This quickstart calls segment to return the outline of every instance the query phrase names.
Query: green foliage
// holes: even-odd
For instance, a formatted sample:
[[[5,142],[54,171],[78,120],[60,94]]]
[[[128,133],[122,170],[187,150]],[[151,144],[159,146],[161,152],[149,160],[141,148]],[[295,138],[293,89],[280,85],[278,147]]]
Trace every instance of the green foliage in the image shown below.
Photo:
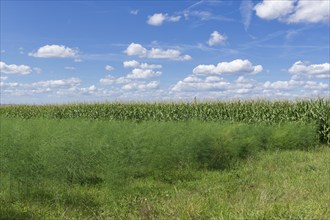
[[[105,183],[89,186],[77,184],[68,185],[50,181],[34,189],[28,197],[13,198],[9,194],[7,175],[1,175],[0,184],[0,219],[193,219],[326,219],[330,219],[329,202],[329,160],[330,150],[327,146],[310,151],[291,150],[271,151],[263,151],[256,154],[253,159],[247,159],[233,169],[218,172],[205,170],[194,172],[195,178],[188,181],[180,181],[172,183],[168,183],[150,178],[138,178],[130,180],[124,189],[110,187]]]
[[[330,144],[330,99],[318,99],[316,100],[286,101],[268,101],[264,100],[244,101],[209,102],[175,103],[107,103],[85,104],[49,105],[21,105],[5,106],[0,108],[0,115],[9,118],[17,118],[26,119],[37,118],[60,119],[89,119],[108,120],[143,121],[147,120],[158,121],[185,121],[189,120],[212,121],[228,121],[250,123],[257,123],[264,122],[274,124],[299,121],[306,122],[313,122],[318,124],[319,139],[321,143],[326,143]]]
[[[309,144],[312,139],[315,143],[316,142],[318,137],[317,136],[315,130],[309,128],[300,124],[296,124],[294,123],[292,124],[288,124],[276,126],[270,136],[270,139],[269,144],[270,148],[281,149],[307,149],[314,146]]]
[[[330,143],[330,103],[328,99],[304,101],[246,101],[198,103],[195,99],[193,103],[116,103],[53,105],[21,105],[0,107],[0,219],[154,219],[171,219],[175,218],[190,219],[288,219],[309,218],[328,219],[330,214],[326,209],[328,200],[326,196],[329,189],[327,176],[330,167],[326,165],[329,160],[328,148],[312,153],[307,152],[320,143]],[[314,159],[308,155],[315,154]]]
[[[252,156],[262,149],[270,150],[287,149],[296,149],[305,150],[315,148],[318,138],[315,131],[315,127],[311,124],[307,125],[303,123],[299,123],[288,123],[279,125],[255,124],[228,124],[225,126],[218,128],[216,132],[211,135],[206,135],[199,144],[195,150],[197,153],[197,160],[205,167],[211,169],[223,169],[230,168],[232,164]]]
[[[9,119],[1,118],[1,125],[1,171],[17,181],[26,185],[41,183],[45,179],[67,184],[96,185],[105,182],[115,185],[124,185],[128,180],[149,177],[162,181],[172,182],[195,178],[192,174],[197,169],[215,169],[222,170],[230,167],[241,159],[246,159],[262,149],[308,149],[317,146],[317,137],[314,124],[296,123],[291,123],[279,125],[205,122],[192,121],[186,122],[143,122],[139,123],[114,121],[109,123],[105,121],[67,120],[31,119],[27,122],[19,119]]]

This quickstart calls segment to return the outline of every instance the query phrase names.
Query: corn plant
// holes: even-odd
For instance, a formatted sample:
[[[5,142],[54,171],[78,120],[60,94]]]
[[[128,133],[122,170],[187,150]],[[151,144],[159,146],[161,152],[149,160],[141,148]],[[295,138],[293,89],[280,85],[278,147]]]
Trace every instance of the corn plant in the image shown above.
[[[119,102],[111,103],[94,103],[55,105],[20,105],[4,106],[0,108],[0,115],[4,117],[13,118],[20,118],[24,119],[37,118],[61,119],[76,118],[102,120],[106,120],[110,121],[115,120],[140,121],[150,120],[155,121],[185,121],[190,120],[213,121],[229,121],[251,123],[265,122],[278,124],[279,123],[300,121],[318,123],[318,128],[319,138],[322,143],[330,144],[330,99],[317,99],[315,100],[283,101],[255,100],[251,101],[229,101],[207,102],[199,102],[195,99],[193,102],[173,103],[123,103]]]

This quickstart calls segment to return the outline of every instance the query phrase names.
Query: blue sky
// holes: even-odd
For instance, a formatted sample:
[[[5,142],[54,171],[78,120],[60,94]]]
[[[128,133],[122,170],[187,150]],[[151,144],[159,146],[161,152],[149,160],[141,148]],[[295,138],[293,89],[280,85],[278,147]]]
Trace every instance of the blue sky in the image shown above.
[[[330,4],[328,0],[283,0],[271,1],[257,0],[229,1],[202,1],[26,1],[1,1],[1,103],[33,103],[37,104],[52,103],[115,101],[150,101],[191,100],[196,96],[199,100],[258,99],[290,99],[324,97],[329,97],[329,36],[329,18]]]

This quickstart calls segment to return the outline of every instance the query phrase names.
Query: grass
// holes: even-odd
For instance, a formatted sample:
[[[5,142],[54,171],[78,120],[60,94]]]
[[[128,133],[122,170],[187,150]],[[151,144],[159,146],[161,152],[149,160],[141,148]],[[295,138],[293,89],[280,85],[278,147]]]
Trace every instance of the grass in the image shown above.
[[[329,204],[329,148],[325,147],[318,148],[317,124],[311,123],[294,122],[271,125],[263,123],[253,124],[242,123],[189,121],[183,122],[154,122],[96,121],[76,119],[55,120],[45,119],[10,119],[2,117],[0,139],[1,146],[0,219],[174,219],[301,219],[328,219],[330,214],[327,208]]]
[[[29,119],[33,118],[64,119],[81,119],[113,121],[113,120],[128,121],[184,121],[195,120],[216,122],[229,121],[243,123],[264,123],[275,124],[291,122],[296,122],[317,123],[318,127],[319,140],[330,145],[330,99],[316,99],[314,100],[280,101],[259,100],[204,102],[196,102],[191,103],[187,102],[177,103],[95,103],[56,105],[22,105],[4,106],[0,107],[0,116],[4,116],[8,118],[14,118]]]
[[[105,184],[98,186],[85,186],[76,184],[69,187],[61,185],[53,186],[49,182],[49,186],[31,193],[29,197],[8,201],[6,193],[1,192],[1,214],[0,218],[5,219],[108,219],[239,219],[329,219],[330,214],[329,209],[329,162],[330,149],[325,147],[312,151],[282,151],[260,152],[252,159],[246,160],[233,169],[224,171],[201,171],[196,173],[197,178],[189,181],[182,181],[171,184],[151,179],[132,179],[124,189],[117,190]]]

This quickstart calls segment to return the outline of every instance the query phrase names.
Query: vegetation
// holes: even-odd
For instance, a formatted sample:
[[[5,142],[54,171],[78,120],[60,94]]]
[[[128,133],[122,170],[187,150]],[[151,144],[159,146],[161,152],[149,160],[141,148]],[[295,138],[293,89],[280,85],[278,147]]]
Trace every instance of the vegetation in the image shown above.
[[[297,121],[310,122],[316,122],[318,126],[319,137],[321,142],[330,144],[330,99],[319,99],[315,100],[304,100],[292,102],[288,101],[269,101],[265,100],[216,102],[204,102],[200,103],[196,101],[192,103],[107,103],[85,104],[49,105],[29,105],[5,106],[0,108],[0,114],[8,118],[20,118],[24,119],[37,118],[60,119],[74,119],[72,118],[86,119],[140,121],[150,120],[155,121],[185,121],[189,120],[212,121],[229,121],[249,123],[270,123],[277,124],[285,122],[293,122]]]
[[[329,219],[329,175],[330,169],[328,164],[330,152],[330,148],[321,148],[311,151],[285,151],[261,152],[231,169],[220,172],[214,171],[195,172],[195,178],[188,181],[179,181],[171,184],[151,179],[140,178],[129,181],[124,188],[119,189],[111,187],[106,184],[102,184],[91,186],[76,184],[70,185],[49,183],[30,191],[29,195],[19,195],[17,191],[13,190],[10,198],[3,184],[0,201],[0,219],[212,219]],[[6,179],[0,182],[5,183]]]
[[[138,103],[126,104],[119,103],[34,106],[8,106],[0,108],[0,219],[201,219],[329,219],[329,166],[330,148],[325,146],[329,139],[329,100],[317,100],[315,101],[285,102],[249,101],[245,102],[142,104]]]

